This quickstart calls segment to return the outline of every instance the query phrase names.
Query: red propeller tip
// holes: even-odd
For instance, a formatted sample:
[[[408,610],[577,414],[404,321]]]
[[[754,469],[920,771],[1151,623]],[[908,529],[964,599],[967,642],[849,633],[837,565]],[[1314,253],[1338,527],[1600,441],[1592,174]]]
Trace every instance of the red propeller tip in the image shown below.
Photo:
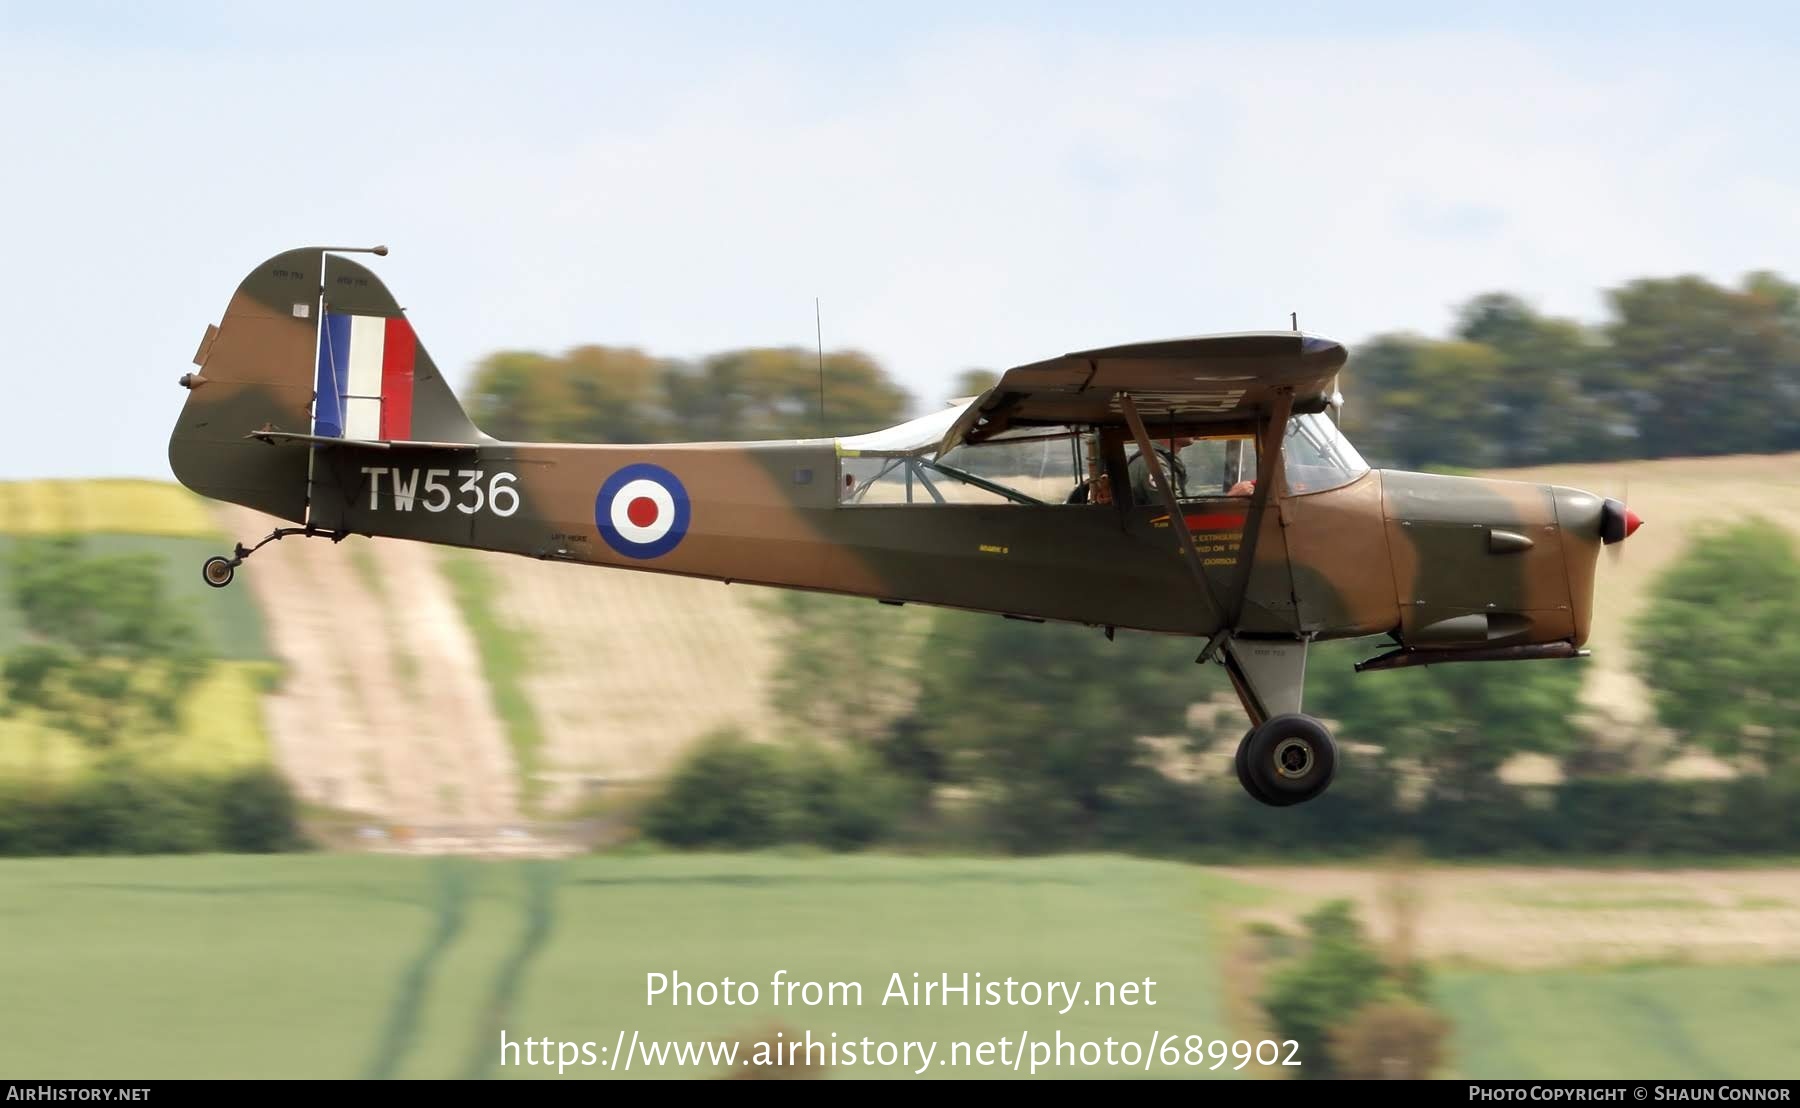
[[[1634,511],[1627,509],[1625,516],[1625,524],[1624,533],[1627,538],[1631,536],[1641,526],[1643,521],[1639,515]]]

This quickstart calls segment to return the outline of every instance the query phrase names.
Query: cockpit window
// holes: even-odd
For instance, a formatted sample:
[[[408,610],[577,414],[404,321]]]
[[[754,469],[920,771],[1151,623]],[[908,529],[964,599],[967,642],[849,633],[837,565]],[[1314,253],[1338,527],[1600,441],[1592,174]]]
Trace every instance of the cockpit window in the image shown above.
[[[1351,483],[1369,471],[1369,466],[1331,420],[1320,412],[1294,417],[1290,422],[1284,446],[1285,472],[1288,493],[1296,495],[1329,490]]]
[[[1214,435],[1190,439],[1180,438],[1173,441],[1179,448],[1174,465],[1168,465],[1168,441],[1159,439],[1154,444],[1163,458],[1165,476],[1172,479],[1179,500],[1251,496],[1257,471],[1257,455],[1255,439],[1247,435]],[[1135,503],[1157,504],[1162,501],[1146,468],[1137,461],[1137,449],[1133,446],[1128,449]]]
[[[840,444],[840,502],[856,504],[941,504],[952,503],[1019,504],[1065,504],[1080,481],[1082,444],[1068,428],[1038,428],[1006,434],[979,445],[960,445],[938,457],[929,449],[878,450],[865,448],[851,453]]]
[[[1009,429],[977,445],[961,444],[939,456],[938,451],[961,412],[954,407],[891,429],[837,441],[841,504],[920,505],[967,503],[1040,505],[1110,503],[1114,495],[1100,459],[1098,439],[1092,428],[1020,427]],[[1258,467],[1256,439],[1243,431],[1208,434],[1203,430],[1154,442],[1162,467],[1182,500],[1252,496]],[[1368,465],[1326,416],[1312,413],[1290,420],[1284,450],[1288,494],[1306,494],[1344,486],[1368,472]],[[1125,451],[1132,503],[1151,506],[1161,501],[1147,467],[1138,457],[1135,445],[1127,444]]]

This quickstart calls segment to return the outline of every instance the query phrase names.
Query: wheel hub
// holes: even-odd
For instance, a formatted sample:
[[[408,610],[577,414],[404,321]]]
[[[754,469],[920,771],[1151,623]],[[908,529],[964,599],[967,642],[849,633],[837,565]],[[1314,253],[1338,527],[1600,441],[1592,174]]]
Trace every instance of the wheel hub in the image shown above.
[[[1315,758],[1311,745],[1298,738],[1289,738],[1278,744],[1274,753],[1274,760],[1277,773],[1284,778],[1295,779],[1304,777],[1314,766]]]

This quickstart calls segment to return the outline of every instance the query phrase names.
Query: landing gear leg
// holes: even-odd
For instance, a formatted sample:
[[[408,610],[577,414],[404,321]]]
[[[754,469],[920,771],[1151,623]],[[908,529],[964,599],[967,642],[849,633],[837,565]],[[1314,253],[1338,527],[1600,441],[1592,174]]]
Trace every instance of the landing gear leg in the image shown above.
[[[1251,797],[1268,806],[1287,806],[1311,800],[1325,791],[1335,775],[1338,758],[1336,742],[1321,722],[1300,712],[1307,644],[1304,640],[1250,640],[1233,638],[1218,655],[1254,725],[1241,741],[1236,752],[1235,767],[1240,784]]]
[[[234,553],[229,557],[216,555],[206,559],[203,565],[203,578],[208,585],[215,588],[223,588],[232,583],[235,575],[235,568],[268,542],[278,540],[290,535],[300,535],[306,537],[328,537],[335,543],[340,542],[350,534],[349,530],[325,531],[309,525],[302,527],[278,528],[262,539],[253,547],[247,547],[241,542],[235,544]]]

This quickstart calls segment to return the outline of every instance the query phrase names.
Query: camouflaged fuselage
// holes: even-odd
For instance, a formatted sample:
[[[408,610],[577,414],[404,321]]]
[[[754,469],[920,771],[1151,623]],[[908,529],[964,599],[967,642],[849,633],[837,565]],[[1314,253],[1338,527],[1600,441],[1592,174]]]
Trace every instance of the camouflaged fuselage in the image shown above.
[[[843,503],[839,451],[834,440],[662,445],[517,444],[495,441],[473,427],[422,345],[408,355],[409,434],[392,445],[279,438],[313,433],[321,312],[398,320],[403,313],[381,281],[354,261],[308,248],[277,256],[246,278],[202,348],[170,446],[171,469],[192,490],[320,529],[430,542],[592,565],[831,592],[1085,624],[1206,637],[1219,629],[1219,609],[1198,589],[1163,507],[1086,504],[944,503]],[[1577,489],[1393,471],[1368,471],[1336,489],[1272,497],[1262,516],[1237,633],[1332,638],[1391,633],[1411,647],[1442,648],[1565,642],[1579,646],[1588,636],[1602,501]],[[1236,588],[1248,512],[1241,497],[1182,502],[1214,597]]]

